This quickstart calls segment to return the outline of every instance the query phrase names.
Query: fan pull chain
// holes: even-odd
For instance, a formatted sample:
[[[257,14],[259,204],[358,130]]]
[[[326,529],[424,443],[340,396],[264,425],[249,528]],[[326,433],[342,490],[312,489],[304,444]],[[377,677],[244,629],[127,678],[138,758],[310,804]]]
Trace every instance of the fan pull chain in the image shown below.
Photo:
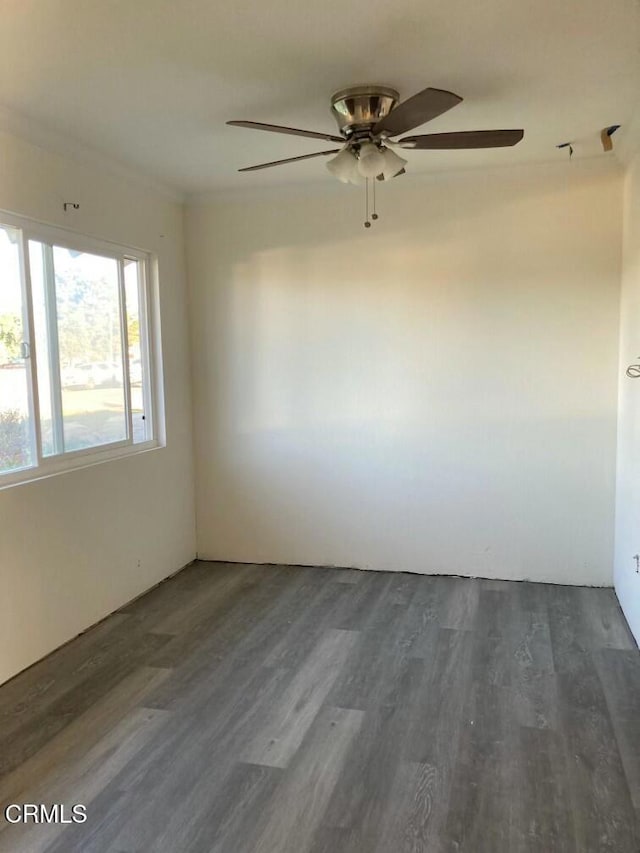
[[[364,228],[371,228],[371,223],[369,220],[369,179],[365,177],[365,215]]]
[[[379,219],[376,209],[376,188],[377,178],[372,179],[373,203],[373,212],[371,217],[373,221]]]

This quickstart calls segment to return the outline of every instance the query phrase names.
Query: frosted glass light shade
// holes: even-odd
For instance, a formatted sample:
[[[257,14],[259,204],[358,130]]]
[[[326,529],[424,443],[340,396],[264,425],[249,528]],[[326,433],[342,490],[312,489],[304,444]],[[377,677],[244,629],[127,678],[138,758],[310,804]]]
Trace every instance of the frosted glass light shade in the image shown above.
[[[397,175],[407,165],[407,160],[401,157],[389,148],[385,148],[383,154],[384,165],[381,171],[385,180],[388,180]]]
[[[361,175],[366,178],[374,178],[383,171],[384,165],[384,156],[373,143],[367,142],[360,147],[358,165],[358,170]]]
[[[360,186],[366,184],[366,178],[361,175],[358,170],[357,163],[355,168],[351,177],[349,181],[352,185]]]
[[[336,156],[326,163],[326,167],[331,174],[343,183],[349,183],[357,169],[357,161],[355,156],[352,152],[350,148],[343,148]]]

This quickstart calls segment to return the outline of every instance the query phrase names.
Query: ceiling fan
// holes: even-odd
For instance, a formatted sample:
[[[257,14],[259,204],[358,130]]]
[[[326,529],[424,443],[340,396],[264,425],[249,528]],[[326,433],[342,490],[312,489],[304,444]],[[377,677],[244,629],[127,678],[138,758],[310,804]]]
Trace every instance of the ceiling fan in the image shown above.
[[[342,147],[260,164],[243,168],[238,171],[249,172],[307,159],[337,154],[326,165],[329,171],[343,183],[367,183],[367,179],[387,180],[404,173],[407,161],[396,153],[398,149],[426,150],[495,148],[512,146],[520,142],[524,135],[523,129],[481,130],[406,136],[394,142],[389,138],[404,134],[444,113],[461,102],[463,98],[451,92],[428,87],[400,104],[397,90],[383,86],[360,86],[340,90],[331,97],[331,111],[337,122],[340,135],[304,130],[257,122],[236,120],[226,122],[230,125],[341,143]]]

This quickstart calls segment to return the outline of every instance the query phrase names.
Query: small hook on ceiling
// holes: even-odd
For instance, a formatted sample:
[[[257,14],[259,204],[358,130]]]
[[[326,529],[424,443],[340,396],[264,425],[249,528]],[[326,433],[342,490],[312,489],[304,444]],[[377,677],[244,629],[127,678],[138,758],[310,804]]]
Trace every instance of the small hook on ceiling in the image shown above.
[[[574,151],[573,146],[571,142],[566,142],[555,146],[559,149],[568,148],[569,158],[570,159],[572,158]]]

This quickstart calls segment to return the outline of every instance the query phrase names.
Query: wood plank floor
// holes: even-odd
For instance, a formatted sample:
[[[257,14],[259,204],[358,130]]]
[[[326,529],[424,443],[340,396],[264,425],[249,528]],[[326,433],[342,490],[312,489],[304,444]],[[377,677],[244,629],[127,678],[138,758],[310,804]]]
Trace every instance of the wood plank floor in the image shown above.
[[[611,590],[329,569],[197,563],[0,688],[0,815],[7,803],[87,804],[87,823],[10,825],[0,816],[0,851],[63,853],[638,853],[640,846],[640,657]]]

